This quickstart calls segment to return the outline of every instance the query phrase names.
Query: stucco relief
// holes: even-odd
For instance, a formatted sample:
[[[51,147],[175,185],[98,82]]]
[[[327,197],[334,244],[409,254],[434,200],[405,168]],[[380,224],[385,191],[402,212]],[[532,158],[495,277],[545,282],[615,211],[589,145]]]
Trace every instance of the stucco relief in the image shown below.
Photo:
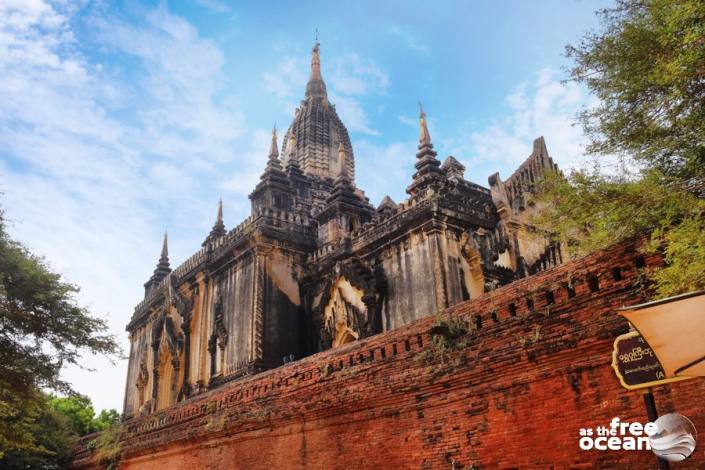
[[[364,292],[360,289],[355,287],[344,277],[339,277],[331,288],[328,303],[324,309],[324,327],[326,335],[330,338],[332,347],[336,347],[358,339],[360,335],[360,322],[367,318],[367,308],[363,301]]]

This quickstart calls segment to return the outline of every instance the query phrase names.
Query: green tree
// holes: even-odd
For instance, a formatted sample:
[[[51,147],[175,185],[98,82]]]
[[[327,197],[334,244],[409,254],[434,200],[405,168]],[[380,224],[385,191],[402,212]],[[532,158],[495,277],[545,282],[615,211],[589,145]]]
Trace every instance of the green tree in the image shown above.
[[[74,430],[69,417],[49,407],[49,397],[40,392],[36,392],[30,396],[3,396],[0,400],[0,422],[3,428],[0,432],[0,448],[4,454],[0,457],[0,469],[51,469],[60,468],[66,464],[77,441],[78,435]]]
[[[62,397],[50,395],[48,403],[51,409],[66,416],[70,420],[73,431],[80,436],[103,430],[110,426],[120,422],[120,415],[115,409],[103,410],[96,416],[93,405],[89,397],[78,395],[73,395]]]
[[[46,444],[51,440],[47,433],[62,429],[69,418],[48,405],[41,390],[46,389],[73,394],[72,386],[60,378],[61,368],[68,363],[80,366],[79,360],[83,351],[113,357],[121,353],[114,336],[108,334],[106,321],[92,317],[86,309],[77,305],[75,296],[79,288],[62,280],[61,276],[51,271],[43,259],[34,255],[6,234],[3,214],[0,210],[0,465],[9,465],[9,454],[15,462],[23,452],[37,458],[40,454],[55,462],[67,441],[65,434],[59,433],[51,445]],[[74,429],[72,421],[68,429]]]
[[[93,432],[94,428],[95,411],[89,398],[77,395],[62,397],[50,396],[49,405],[51,409],[64,415],[70,419],[74,432],[80,436]]]
[[[534,218],[534,223],[545,230],[550,231],[567,241],[571,255],[578,256],[610,245],[618,241],[648,235],[650,241],[642,247],[647,251],[661,250],[665,255],[666,266],[649,273],[655,284],[657,294],[662,297],[705,288],[705,201],[692,192],[683,189],[679,181],[668,184],[667,179],[658,171],[652,170],[633,177],[584,170],[572,172],[567,179],[556,175],[543,181],[542,193],[539,198],[545,209]]]
[[[571,254],[580,254],[640,235],[649,234],[651,242],[644,248],[650,250],[661,249],[665,255],[666,267],[651,273],[660,297],[705,288],[705,90],[705,3],[700,0],[618,0],[613,8],[599,11],[601,29],[587,33],[578,45],[567,47],[567,55],[575,61],[570,78],[584,84],[598,99],[598,105],[581,112],[578,117],[590,141],[587,151],[593,158],[594,169],[571,172],[566,178],[552,177],[542,183],[540,199],[547,209],[535,219],[536,224],[551,231],[568,243]],[[622,164],[619,171],[600,172],[605,155],[619,158]]]
[[[100,413],[94,420],[93,427],[94,425],[94,431],[102,431],[118,424],[121,420],[121,416],[116,409],[105,410],[104,408]]]
[[[664,175],[686,180],[696,178],[701,181],[705,176],[705,3],[698,0],[617,0],[615,7],[599,11],[602,29],[586,34],[578,45],[567,47],[567,55],[575,61],[570,78],[585,84],[599,100],[599,105],[583,112],[580,117],[585,130],[591,139],[588,151],[594,155],[617,154],[633,159],[649,168],[659,169]]]

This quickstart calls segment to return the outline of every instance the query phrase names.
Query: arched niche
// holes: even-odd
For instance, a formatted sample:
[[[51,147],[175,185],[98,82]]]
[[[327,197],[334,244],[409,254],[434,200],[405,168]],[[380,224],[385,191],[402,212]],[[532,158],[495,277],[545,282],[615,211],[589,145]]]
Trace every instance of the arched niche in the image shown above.
[[[461,252],[463,259],[467,265],[467,269],[462,270],[464,279],[461,280],[465,285],[472,299],[479,297],[484,294],[484,274],[482,270],[482,258],[475,240],[467,233],[463,233],[460,239]]]
[[[364,293],[361,289],[355,286],[345,277],[341,276],[331,285],[327,303],[324,309],[323,319],[326,332],[332,339],[331,347],[337,347],[356,340],[360,337],[360,319],[367,317],[367,307],[363,301]]]

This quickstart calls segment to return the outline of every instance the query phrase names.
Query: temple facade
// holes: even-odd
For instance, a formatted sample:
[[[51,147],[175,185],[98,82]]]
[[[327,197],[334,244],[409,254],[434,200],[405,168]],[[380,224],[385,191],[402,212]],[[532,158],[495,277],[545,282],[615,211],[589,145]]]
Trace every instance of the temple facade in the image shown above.
[[[166,236],[159,262],[127,327],[131,343],[124,407],[125,417],[155,412],[213,387],[311,354],[395,328],[564,261],[560,247],[529,224],[529,216],[539,209],[532,199],[534,183],[547,171],[558,171],[541,136],[534,141],[532,153],[505,182],[496,174],[489,177],[489,188],[464,179],[464,166],[451,155],[441,163],[432,143],[422,108],[419,121],[420,134],[413,177],[406,190],[408,198],[398,203],[387,197],[375,208],[355,183],[355,159],[349,134],[329,99],[321,72],[319,44],[312,51],[311,74],[306,91],[280,147],[274,130],[268,160],[259,182],[250,195],[252,214],[232,230],[225,229],[221,201],[215,224],[198,251],[175,269],[170,268]]]

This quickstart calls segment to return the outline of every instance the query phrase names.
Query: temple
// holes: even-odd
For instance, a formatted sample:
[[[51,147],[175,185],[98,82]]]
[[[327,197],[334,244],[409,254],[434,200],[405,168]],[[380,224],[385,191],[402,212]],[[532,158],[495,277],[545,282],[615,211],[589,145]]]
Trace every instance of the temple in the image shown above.
[[[542,137],[535,140],[531,154],[505,182],[496,174],[489,177],[489,189],[464,178],[464,166],[451,155],[441,163],[434,148],[423,108],[419,120],[420,133],[413,177],[406,190],[409,198],[396,203],[387,195],[376,208],[355,183],[355,158],[350,137],[328,96],[321,71],[320,47],[317,43],[312,51],[311,74],[303,98],[279,146],[275,129],[262,177],[250,195],[252,214],[236,227],[226,231],[221,200],[214,225],[199,250],[174,270],[170,268],[166,234],[159,261],[127,328],[131,343],[124,407],[125,418],[151,413],[240,377],[277,367],[290,361],[398,327],[562,262],[562,248],[529,224],[529,217],[541,208],[533,199],[534,184],[547,172],[558,172]]]

